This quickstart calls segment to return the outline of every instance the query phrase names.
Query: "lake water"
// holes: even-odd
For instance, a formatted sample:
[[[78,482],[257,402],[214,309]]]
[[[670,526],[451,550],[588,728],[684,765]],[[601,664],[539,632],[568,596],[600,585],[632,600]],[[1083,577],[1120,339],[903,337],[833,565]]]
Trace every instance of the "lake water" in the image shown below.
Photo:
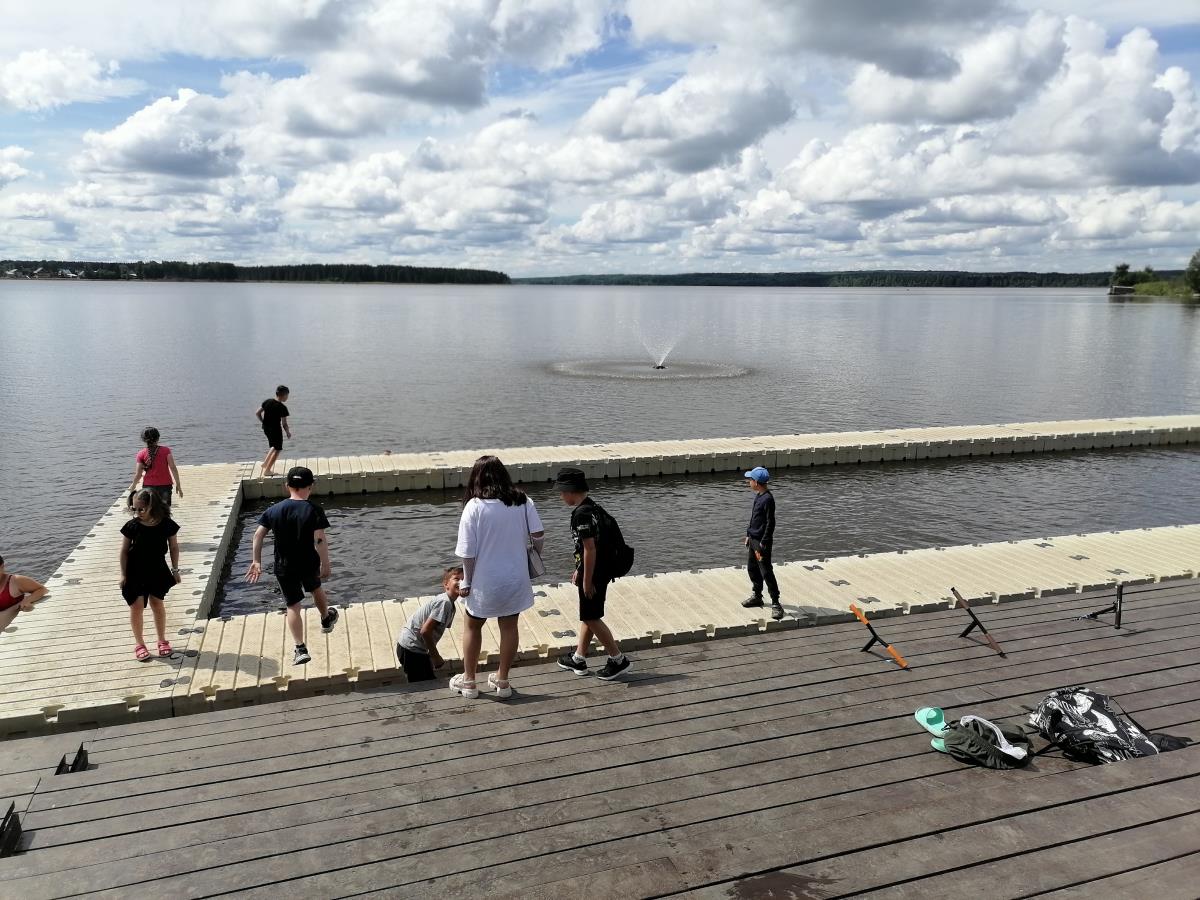
[[[141,428],[155,424],[182,464],[260,458],[264,443],[253,412],[279,381],[290,385],[294,454],[308,455],[632,439],[653,439],[1189,412],[1200,409],[1200,312],[1193,304],[1112,302],[1097,290],[887,290],[563,287],[367,286],[255,284],[163,284],[0,281],[0,483],[5,503],[0,529],[0,553],[20,572],[49,575],[129,480]],[[590,368],[638,374],[672,345],[667,364],[723,373],[723,378],[581,377]],[[929,537],[901,518],[871,547],[902,546]],[[658,495],[673,515],[699,501],[699,484],[678,486]],[[792,549],[838,548],[840,538],[803,539]],[[1012,477],[996,466],[996,485],[1010,489]],[[841,550],[864,545],[842,529]],[[421,565],[446,553],[422,548]],[[1151,502],[1175,502],[1168,487]],[[1155,456],[1147,456],[1146,478],[1158,469]],[[1108,514],[1084,514],[1079,527]],[[958,539],[948,526],[941,543]]]

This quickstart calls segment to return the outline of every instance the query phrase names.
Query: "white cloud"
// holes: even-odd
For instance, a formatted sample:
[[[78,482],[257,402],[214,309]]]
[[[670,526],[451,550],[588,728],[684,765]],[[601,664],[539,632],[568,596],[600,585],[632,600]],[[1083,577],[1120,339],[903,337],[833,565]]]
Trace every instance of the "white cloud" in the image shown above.
[[[917,80],[894,75],[873,64],[861,68],[848,88],[848,98],[863,116],[878,121],[901,121],[967,122],[1011,115],[1021,103],[1040,90],[1061,65],[1065,50],[1063,39],[1064,25],[1061,19],[1036,13],[1024,26],[999,28],[960,51],[958,72],[944,81]]]
[[[950,50],[966,35],[995,20],[1006,7],[996,0],[906,0],[902,2],[850,2],[846,0],[740,0],[734,4],[723,0],[629,0],[628,11],[636,34],[643,39],[659,39],[740,49],[745,54],[775,54],[791,56],[801,53],[836,56],[875,64],[891,73],[912,78],[945,77],[956,72],[957,64]]]
[[[227,258],[237,261],[332,259],[490,265],[512,271],[846,268],[907,263],[952,267],[1098,268],[1138,247],[1168,256],[1200,241],[1200,101],[1184,56],[1162,63],[1152,32],[1130,27],[1106,33],[1119,9],[1101,1],[1099,22],[1070,15],[1084,6],[1063,1],[1037,13],[992,0],[913,0],[905,3],[829,0],[463,0],[265,0],[261,3],[122,0],[118,7],[79,3],[55,16],[24,3],[0,35],[0,74],[18,57],[39,63],[0,77],[5,114],[29,122],[0,154],[0,237],[13,252]],[[138,90],[107,59],[139,63],[149,100],[132,114],[77,106]],[[1183,7],[1167,0],[1144,20],[1176,23]],[[165,66],[175,53],[189,60],[177,76]]]
[[[0,149],[0,188],[28,174],[28,171],[20,163],[32,156],[31,152],[19,146],[12,145]]]
[[[696,68],[659,93],[646,93],[646,85],[638,80],[611,90],[593,105],[581,119],[580,128],[614,142],[641,141],[645,153],[661,159],[676,172],[695,172],[736,158],[737,154],[792,117],[793,103],[787,92],[759,71],[735,71],[717,59],[702,58]]]
[[[103,64],[88,50],[72,47],[51,50],[43,49],[25,51],[6,61],[0,59],[0,108],[7,106],[17,110],[33,112],[52,109],[76,102],[93,102],[130,95],[142,88],[138,81],[118,77],[119,65],[115,60]]]
[[[212,98],[189,89],[181,89],[176,98],[163,97],[137,112],[120,125],[108,132],[88,132],[84,135],[85,151],[77,162],[82,172],[142,173],[180,178],[210,178],[235,173],[242,151],[223,125],[220,104]]]

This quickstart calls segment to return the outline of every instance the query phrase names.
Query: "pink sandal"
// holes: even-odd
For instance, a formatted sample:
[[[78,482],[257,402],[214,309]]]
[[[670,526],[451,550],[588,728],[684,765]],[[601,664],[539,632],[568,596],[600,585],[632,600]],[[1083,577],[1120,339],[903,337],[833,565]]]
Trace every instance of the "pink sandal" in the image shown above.
[[[173,651],[169,641],[163,640],[157,642],[157,649],[160,657],[170,657]]]
[[[137,660],[143,662],[150,659],[151,655],[145,644],[139,644],[135,646],[135,656]]]

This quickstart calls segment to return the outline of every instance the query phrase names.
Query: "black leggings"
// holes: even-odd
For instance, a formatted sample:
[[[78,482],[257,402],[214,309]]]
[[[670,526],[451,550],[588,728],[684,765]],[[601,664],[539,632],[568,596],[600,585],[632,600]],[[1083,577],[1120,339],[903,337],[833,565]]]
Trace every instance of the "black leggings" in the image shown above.
[[[761,598],[763,594],[764,581],[772,602],[779,601],[780,591],[773,570],[770,547],[764,547],[752,538],[748,547],[747,570],[753,589],[754,596]]]

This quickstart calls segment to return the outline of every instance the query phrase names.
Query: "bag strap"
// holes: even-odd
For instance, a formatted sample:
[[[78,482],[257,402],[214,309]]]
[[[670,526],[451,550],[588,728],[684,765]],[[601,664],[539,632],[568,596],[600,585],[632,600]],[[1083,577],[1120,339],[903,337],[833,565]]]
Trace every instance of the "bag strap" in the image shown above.
[[[1149,739],[1151,732],[1143,726],[1130,714],[1123,708],[1115,696],[1108,697],[1125,718],[1136,727]]]

